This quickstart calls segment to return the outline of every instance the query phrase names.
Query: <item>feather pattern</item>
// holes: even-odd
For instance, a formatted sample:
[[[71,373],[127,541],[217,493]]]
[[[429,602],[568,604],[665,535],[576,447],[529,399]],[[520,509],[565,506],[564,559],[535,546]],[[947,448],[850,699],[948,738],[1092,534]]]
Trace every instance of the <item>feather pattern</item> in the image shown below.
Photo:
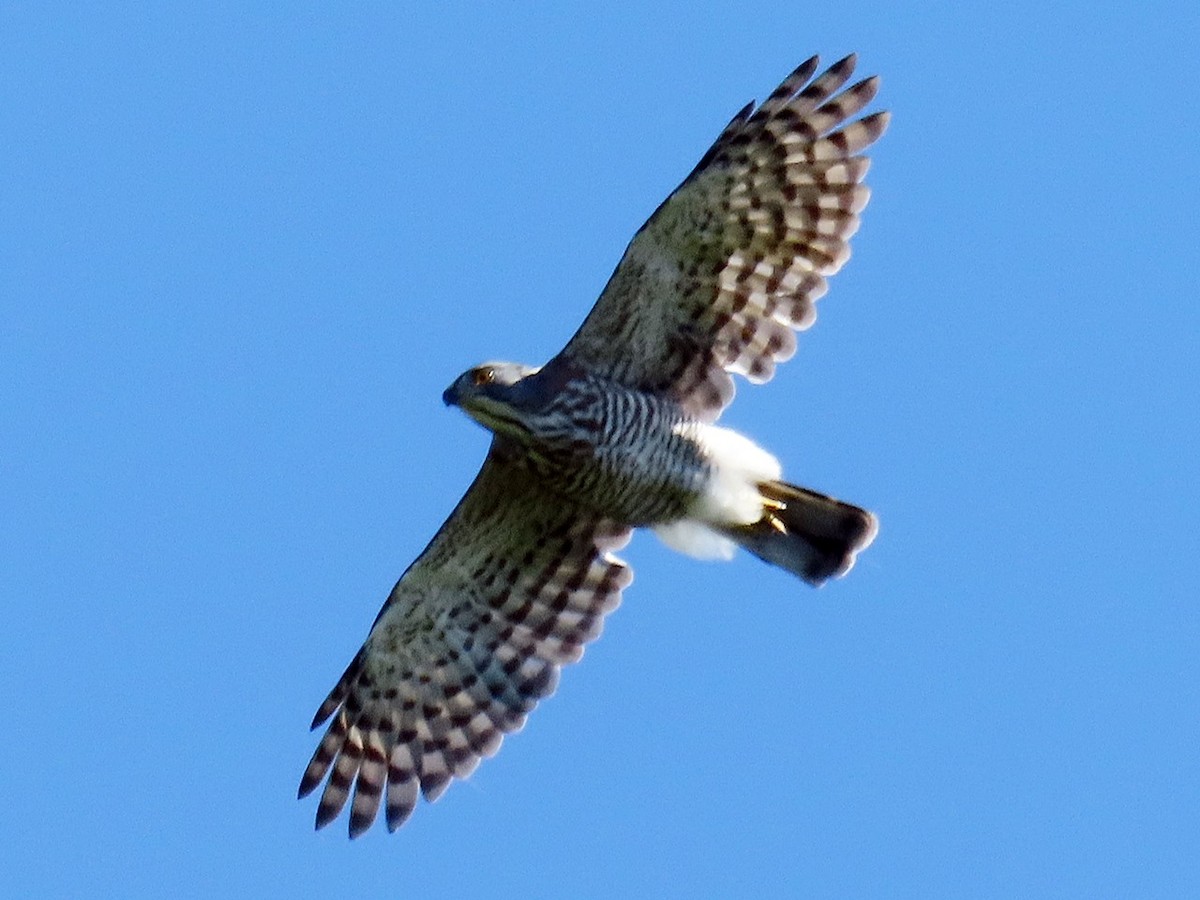
[[[332,822],[350,800],[350,836],[361,834],[375,820],[382,803],[389,831],[397,828],[411,815],[419,795],[435,800],[453,778],[467,777],[482,758],[496,753],[504,734],[518,730],[538,701],[554,692],[561,666],[579,660],[585,644],[599,635],[605,615],[613,610],[633,576],[626,565],[610,553],[628,541],[629,528],[592,517],[558,497],[547,496],[527,469],[506,461],[495,445],[479,475],[439,533],[396,584],[365,643],[316,714],[314,728],[333,718],[304,773],[299,792],[303,797],[325,782],[316,816],[318,828]]]
[[[572,363],[636,389],[663,393],[681,403],[688,414],[713,422],[734,397],[733,371],[758,384],[771,379],[776,363],[789,359],[796,349],[795,331],[809,327],[815,319],[814,303],[826,292],[826,280],[849,259],[849,243],[870,194],[863,183],[869,161],[860,153],[885,131],[889,115],[883,111],[851,121],[875,96],[880,81],[872,76],[843,90],[856,64],[851,54],[815,78],[817,56],[803,63],[756,110],[751,103],[736,115],[685,181],[666,199],[632,240],[595,307],[562,352]]]
[[[316,816],[318,828],[334,820],[349,804],[349,834],[359,836],[383,813],[390,831],[410,817],[420,797],[435,801],[454,778],[466,778],[555,686],[562,666],[578,660],[633,577],[629,568],[613,555],[637,525],[654,526],[689,551],[728,556],[734,542],[814,583],[843,572],[874,533],[874,518],[864,511],[774,480],[764,501],[761,481],[781,474],[772,456],[710,425],[734,396],[733,372],[762,383],[796,350],[795,331],[811,326],[828,277],[844,265],[867,198],[865,149],[884,132],[886,112],[855,118],[874,97],[879,81],[871,77],[846,88],[856,61],[851,55],[819,74],[816,56],[801,65],[757,108],[750,104],[735,115],[692,172],[637,232],[592,311],[558,357],[541,369],[493,363],[467,371],[443,396],[447,403],[475,402],[468,412],[497,434],[482,469],[448,520],[395,586],[359,652],[318,710],[312,728],[328,723],[299,786],[301,797],[322,788]]]

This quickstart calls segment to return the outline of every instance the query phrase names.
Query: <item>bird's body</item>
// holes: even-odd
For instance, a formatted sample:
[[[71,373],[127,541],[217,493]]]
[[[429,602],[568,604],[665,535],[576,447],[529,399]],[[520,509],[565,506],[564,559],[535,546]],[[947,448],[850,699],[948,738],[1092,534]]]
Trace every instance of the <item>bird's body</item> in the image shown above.
[[[513,363],[491,363],[466,372],[444,393],[445,402],[459,406],[498,435],[493,451],[510,465],[526,469],[544,489],[596,516],[636,527],[651,527],[670,547],[700,558],[732,558],[740,527],[753,525],[775,513],[760,486],[779,482],[782,467],[772,455],[741,434],[698,419],[670,397],[633,390],[602,376],[570,370],[569,365],[557,360],[540,370]],[[853,553],[875,526],[870,514],[841,503],[845,510],[845,539],[831,552],[809,553],[799,562],[816,567],[795,572],[813,582],[848,568]],[[788,531],[775,524],[770,526],[783,537]]]
[[[528,468],[546,489],[601,516],[640,527],[673,520],[684,516],[703,490],[711,468],[700,443],[701,423],[695,421],[671,398],[635,391],[597,375],[574,373],[568,377],[554,368],[532,371],[522,380],[555,382],[551,385],[531,384],[528,392],[505,391],[509,397],[548,397],[547,403],[524,409],[523,428],[504,431],[501,423],[496,451],[516,465]],[[453,400],[488,427],[487,413],[477,409],[469,396]],[[508,387],[492,382],[477,389]]]
[[[638,526],[653,528],[669,545],[698,557],[730,557],[737,546],[816,585],[846,572],[876,533],[875,517],[863,509],[784,482],[776,458],[743,435],[713,423],[733,397],[732,372],[761,384],[795,349],[794,331],[811,325],[828,277],[844,263],[866,199],[864,149],[884,132],[885,112],[848,121],[872,99],[879,83],[872,77],[843,90],[855,63],[849,56],[815,78],[816,57],[801,65],[757,110],[751,104],[735,116],[694,170],[635,236],[592,312],[561,352],[541,368],[495,362],[467,370],[443,396],[495,434],[486,462],[452,516],[396,584],[361,650],[318,711],[313,727],[334,716],[300,783],[302,796],[326,780],[317,815],[318,827],[332,821],[351,796],[350,835],[367,829],[383,804],[390,829],[409,817],[420,793],[435,800],[453,777],[464,777],[555,688],[560,666],[577,660],[631,580],[630,570],[612,554]]]

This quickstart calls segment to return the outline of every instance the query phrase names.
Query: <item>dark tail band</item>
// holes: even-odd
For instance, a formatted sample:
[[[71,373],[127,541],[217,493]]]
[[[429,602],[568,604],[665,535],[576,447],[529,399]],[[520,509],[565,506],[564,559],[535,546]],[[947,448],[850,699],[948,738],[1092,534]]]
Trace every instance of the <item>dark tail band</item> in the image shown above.
[[[830,578],[844,575],[853,566],[856,554],[867,547],[875,536],[878,526],[876,517],[868,511],[809,490],[777,481],[759,484],[764,504],[764,515],[757,523],[730,528],[727,533],[743,547],[763,560],[793,573],[812,585],[819,585]]]

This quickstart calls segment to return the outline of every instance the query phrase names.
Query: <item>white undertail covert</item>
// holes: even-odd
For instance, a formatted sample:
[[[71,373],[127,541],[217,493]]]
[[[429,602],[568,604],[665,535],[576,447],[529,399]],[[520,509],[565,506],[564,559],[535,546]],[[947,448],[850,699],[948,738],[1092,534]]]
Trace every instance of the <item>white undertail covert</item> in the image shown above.
[[[677,551],[699,559],[732,559],[737,547],[734,541],[715,530],[712,526],[753,524],[763,515],[763,502],[758,486],[761,482],[779,480],[783,468],[774,456],[745,436],[730,429],[712,425],[702,425],[694,437],[713,468],[708,483],[692,510],[692,516],[655,527],[654,532],[666,545]],[[695,428],[694,422],[680,427]]]

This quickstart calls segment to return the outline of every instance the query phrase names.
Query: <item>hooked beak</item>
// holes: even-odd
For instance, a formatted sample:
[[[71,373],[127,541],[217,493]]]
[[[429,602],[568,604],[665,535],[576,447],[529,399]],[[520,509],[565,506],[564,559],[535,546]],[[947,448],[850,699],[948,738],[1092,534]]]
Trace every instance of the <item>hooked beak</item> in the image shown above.
[[[443,401],[446,406],[455,406],[459,405],[459,393],[457,389],[457,382],[449,387],[443,392],[442,397]]]

